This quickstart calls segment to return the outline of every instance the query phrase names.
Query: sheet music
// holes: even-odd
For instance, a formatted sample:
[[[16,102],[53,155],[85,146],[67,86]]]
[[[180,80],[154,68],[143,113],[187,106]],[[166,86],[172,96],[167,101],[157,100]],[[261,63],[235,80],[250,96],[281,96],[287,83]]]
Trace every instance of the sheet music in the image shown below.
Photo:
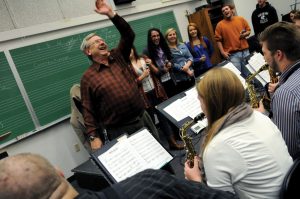
[[[248,61],[248,62],[255,71],[259,70],[259,68],[265,64],[266,64],[266,63],[262,54],[260,53],[254,53]]]
[[[175,101],[164,108],[163,110],[171,116],[177,121],[179,121],[187,117],[188,117],[188,115],[182,108],[181,104],[181,100],[179,99]]]
[[[267,83],[261,76],[257,75],[255,77],[264,87]],[[257,72],[249,65],[251,64],[247,64],[246,67],[252,75],[254,73]]]
[[[143,129],[143,130],[132,135],[128,137],[123,137],[114,145],[110,149],[98,156],[99,160],[117,182],[119,182],[137,173],[149,168],[155,169],[159,169],[167,163],[172,160],[172,156],[162,146],[151,134],[147,129]]]
[[[100,161],[113,177],[117,182],[119,182],[145,169],[147,164],[145,160],[138,154],[130,144],[127,139],[125,139],[117,143],[107,151],[99,156],[97,157]]]
[[[237,75],[237,76],[241,82],[245,89],[246,87],[246,83],[245,79],[241,76],[241,72],[230,62],[229,62],[225,65],[221,67],[226,68],[230,70]]]
[[[187,96],[196,97],[196,99],[198,95],[198,91],[197,93],[196,87],[194,87],[190,89],[185,92],[185,93]]]
[[[193,118],[200,114],[202,111],[200,104],[200,102],[197,97],[199,95],[198,94],[195,87],[193,87],[193,88],[185,92],[186,95],[170,104],[166,107],[164,109],[165,113],[166,112],[177,121],[181,121],[183,119],[187,117],[189,117]]]
[[[255,53],[248,61],[248,62],[250,65],[254,70],[254,71],[258,71],[262,66],[266,64],[266,62],[262,54],[260,53]],[[258,78],[262,78],[264,83],[260,82],[264,85],[268,82],[270,82],[270,76],[268,70],[266,70],[261,72],[255,77],[260,81]]]
[[[194,118],[202,112],[203,112],[200,105],[200,101],[198,99],[198,94],[196,88],[197,87],[194,87],[188,91],[184,92],[186,93],[186,96],[182,98],[181,99],[182,108],[187,114],[189,116],[192,118]]]
[[[171,160],[172,160],[172,156],[168,153],[166,153],[166,149],[152,136],[148,130],[144,129],[136,135],[128,138],[128,140],[130,143],[138,152],[143,158],[146,162],[146,164],[150,167],[148,168],[158,169],[162,167],[162,165],[163,165]]]

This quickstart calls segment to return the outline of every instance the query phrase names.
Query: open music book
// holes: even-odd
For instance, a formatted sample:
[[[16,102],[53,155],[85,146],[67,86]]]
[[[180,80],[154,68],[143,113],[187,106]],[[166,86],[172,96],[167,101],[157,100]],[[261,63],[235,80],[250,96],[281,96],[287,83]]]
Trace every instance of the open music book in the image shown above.
[[[187,117],[193,118],[200,114],[202,111],[199,100],[198,101],[197,95],[198,97],[197,91],[195,87],[194,87],[190,89],[186,91],[185,91],[183,96],[172,102],[162,109],[165,111],[165,112],[177,121],[179,121]]]
[[[262,66],[266,64],[266,62],[262,54],[260,53],[254,53],[250,58],[248,61],[248,65],[247,63],[246,67],[252,74],[259,70]],[[255,77],[264,87],[269,81],[270,83],[270,76],[268,71],[266,70],[265,70],[256,75]]]
[[[246,87],[246,83],[245,79],[241,76],[241,72],[234,66],[232,62],[229,62],[224,65],[220,67],[225,68],[226,68],[230,70],[237,75],[237,76],[241,82],[245,89]]]
[[[105,145],[100,149],[93,153],[91,155],[96,162],[104,172],[110,180],[114,183],[119,182],[139,172],[149,168],[155,169],[159,169],[172,160],[173,156],[152,136],[148,129],[145,128],[129,136],[125,135]]]

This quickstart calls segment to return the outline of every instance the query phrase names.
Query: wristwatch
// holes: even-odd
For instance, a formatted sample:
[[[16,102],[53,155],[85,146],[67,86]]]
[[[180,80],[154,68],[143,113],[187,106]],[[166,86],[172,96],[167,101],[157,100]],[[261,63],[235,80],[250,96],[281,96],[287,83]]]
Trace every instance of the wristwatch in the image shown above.
[[[91,142],[95,140],[95,138],[98,138],[96,136],[90,135],[88,138],[89,141]]]

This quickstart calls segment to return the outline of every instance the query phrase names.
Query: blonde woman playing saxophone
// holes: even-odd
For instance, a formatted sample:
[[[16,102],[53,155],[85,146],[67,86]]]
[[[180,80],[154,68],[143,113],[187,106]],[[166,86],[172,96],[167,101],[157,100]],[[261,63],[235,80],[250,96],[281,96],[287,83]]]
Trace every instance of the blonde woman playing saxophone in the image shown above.
[[[279,198],[279,191],[283,180],[288,170],[292,164],[292,159],[289,154],[285,143],[279,130],[269,118],[261,113],[252,109],[249,105],[244,102],[245,98],[245,94],[243,86],[238,78],[234,73],[227,69],[221,68],[214,68],[207,72],[203,79],[197,85],[198,97],[200,101],[202,109],[208,120],[207,133],[202,149],[203,153],[202,155],[204,168],[208,186],[218,189],[235,193],[240,199],[251,198],[259,199],[262,198]],[[189,160],[185,165],[185,177],[190,180],[201,182],[202,178],[198,163],[198,157],[195,156],[193,169],[189,167]]]

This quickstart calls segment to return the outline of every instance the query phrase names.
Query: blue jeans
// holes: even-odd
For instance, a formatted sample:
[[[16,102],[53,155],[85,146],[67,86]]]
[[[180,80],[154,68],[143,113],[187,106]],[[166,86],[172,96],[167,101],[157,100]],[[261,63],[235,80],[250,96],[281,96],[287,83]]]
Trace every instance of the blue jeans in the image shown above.
[[[247,49],[233,53],[229,56],[229,60],[241,73],[243,77],[246,77],[251,73],[247,70],[246,65],[246,57],[250,55],[249,50]]]

